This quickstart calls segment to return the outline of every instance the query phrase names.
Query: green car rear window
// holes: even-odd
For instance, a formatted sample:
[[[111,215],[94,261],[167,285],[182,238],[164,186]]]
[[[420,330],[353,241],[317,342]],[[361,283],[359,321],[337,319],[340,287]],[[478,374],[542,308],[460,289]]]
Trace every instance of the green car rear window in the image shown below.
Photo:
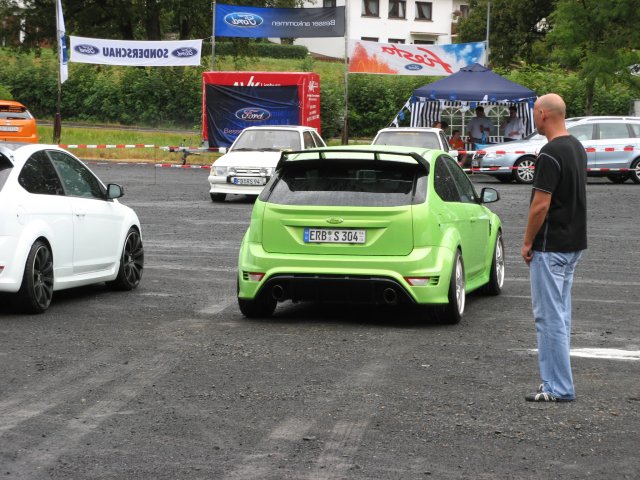
[[[398,206],[424,202],[426,194],[426,174],[421,166],[415,163],[373,160],[324,160],[317,161],[295,161],[285,164],[274,182],[262,192],[260,199],[271,203],[290,205],[355,206]]]

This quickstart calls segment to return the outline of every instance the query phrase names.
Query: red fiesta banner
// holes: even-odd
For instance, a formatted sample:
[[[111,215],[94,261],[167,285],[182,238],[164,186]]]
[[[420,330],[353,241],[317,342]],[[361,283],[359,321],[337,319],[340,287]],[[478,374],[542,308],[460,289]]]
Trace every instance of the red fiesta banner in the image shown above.
[[[480,42],[461,44],[437,45],[426,45],[383,43],[355,40],[351,40],[349,51],[349,73],[438,76],[447,76],[457,72],[460,68],[477,63],[484,64],[486,56],[485,42]]]

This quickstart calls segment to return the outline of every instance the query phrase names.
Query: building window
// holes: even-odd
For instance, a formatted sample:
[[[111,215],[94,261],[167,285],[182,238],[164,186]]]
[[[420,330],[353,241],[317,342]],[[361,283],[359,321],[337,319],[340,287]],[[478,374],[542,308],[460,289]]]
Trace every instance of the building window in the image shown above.
[[[406,18],[406,0],[389,0],[389,9],[388,18],[398,18],[402,19]]]
[[[426,45],[430,45],[435,44],[435,41],[433,40],[414,40],[413,44],[419,45],[423,44]]]
[[[379,38],[375,37],[361,37],[361,40],[366,41],[374,42],[378,42]]]
[[[400,44],[404,44],[405,42],[405,40],[404,39],[390,38],[388,39],[388,43]]]
[[[331,7],[336,7],[336,0],[323,0],[323,6],[324,8]]]
[[[432,21],[432,2],[416,2],[416,15],[415,20],[425,20]]]
[[[464,18],[468,17],[469,13],[469,5],[460,5],[459,8],[459,10],[461,14],[460,16]]]
[[[362,12],[363,10],[362,16],[379,17],[379,0],[363,0]]]

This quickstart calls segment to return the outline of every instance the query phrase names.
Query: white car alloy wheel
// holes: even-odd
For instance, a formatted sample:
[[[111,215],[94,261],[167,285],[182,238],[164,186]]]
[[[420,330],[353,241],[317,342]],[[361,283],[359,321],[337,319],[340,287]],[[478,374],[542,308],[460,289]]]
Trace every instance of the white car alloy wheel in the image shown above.
[[[483,286],[481,290],[483,294],[495,296],[500,294],[504,285],[505,273],[504,245],[503,243],[501,231],[498,231],[495,243],[489,275],[489,282]]]
[[[457,311],[461,317],[464,312],[466,299],[465,286],[464,275],[462,259],[459,253],[456,259],[455,272],[455,295]]]
[[[631,167],[630,176],[631,180],[636,184],[640,184],[640,158],[634,161]]]
[[[53,272],[53,259],[49,246],[42,241],[38,240],[31,247],[26,263],[21,287],[18,293],[21,308],[27,313],[41,313],[48,309],[51,302],[53,294],[54,273]]]
[[[441,319],[444,323],[452,324],[456,324],[460,322],[464,312],[466,300],[464,265],[460,250],[456,250],[449,287],[448,298],[448,303],[443,309]]]
[[[515,179],[517,183],[527,184],[531,184],[533,181],[535,164],[535,160],[530,157],[526,157],[517,161],[514,167],[514,173]]]
[[[504,284],[505,269],[504,252],[504,248],[502,238],[499,234],[496,243],[494,258],[495,265],[494,265],[496,281],[497,285],[501,290]]]

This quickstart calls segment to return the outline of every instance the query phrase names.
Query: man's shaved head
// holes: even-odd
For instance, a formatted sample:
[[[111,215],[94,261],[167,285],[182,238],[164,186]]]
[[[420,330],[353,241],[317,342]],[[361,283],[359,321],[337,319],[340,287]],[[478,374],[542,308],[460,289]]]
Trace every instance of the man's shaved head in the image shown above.
[[[552,93],[541,96],[537,99],[536,103],[538,107],[543,109],[551,114],[560,114],[563,118],[566,114],[566,107],[565,103],[559,95]]]

